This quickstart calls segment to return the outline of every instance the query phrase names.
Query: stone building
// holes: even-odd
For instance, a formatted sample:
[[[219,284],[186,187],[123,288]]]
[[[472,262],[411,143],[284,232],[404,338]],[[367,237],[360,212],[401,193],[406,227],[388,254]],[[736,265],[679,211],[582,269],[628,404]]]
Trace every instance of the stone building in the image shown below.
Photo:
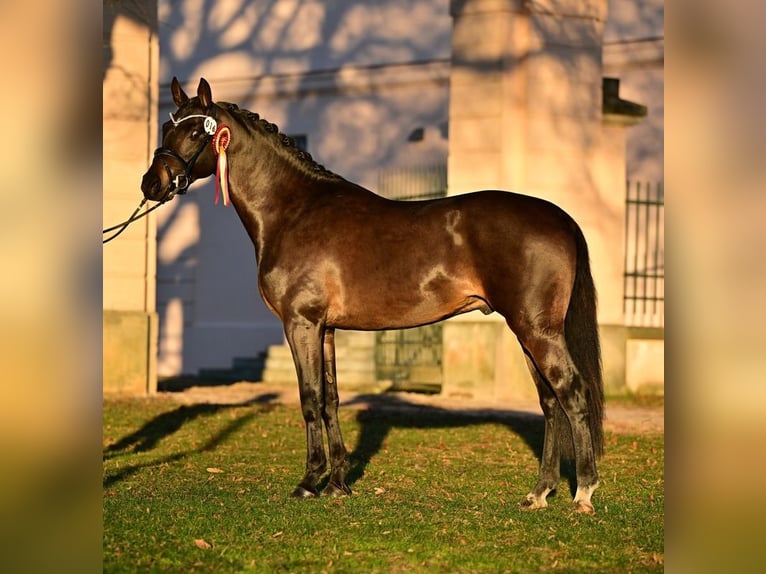
[[[653,0],[585,0],[379,0],[365,3],[280,0],[276,2],[125,0],[120,8],[133,16],[116,16],[108,27],[112,57],[105,73],[105,97],[127,118],[105,115],[105,223],[126,217],[140,198],[139,181],[157,141],[157,127],[174,108],[167,88],[174,75],[192,92],[201,76],[210,81],[215,99],[234,102],[276,123],[329,169],[385,195],[455,194],[482,188],[502,188],[542,196],[559,204],[581,223],[590,245],[597,288],[608,387],[616,391],[662,382],[661,330],[639,332],[639,349],[624,314],[625,179],[662,181],[663,2]],[[105,248],[105,380],[116,381],[125,376],[113,366],[129,344],[144,353],[147,377],[198,374],[251,378],[259,376],[268,349],[265,378],[284,380],[295,378],[279,324],[258,299],[253,249],[233,209],[213,204],[213,180],[195,183],[189,191]],[[404,379],[417,379],[451,393],[507,399],[535,394],[513,336],[496,317],[472,313],[444,323],[437,333],[414,338],[439,347],[420,364],[407,366]],[[370,384],[393,373],[380,365],[387,345],[408,344],[406,338],[347,332],[338,334],[339,384]],[[107,335],[121,346],[118,354],[107,343]],[[645,118],[630,102],[647,105]]]

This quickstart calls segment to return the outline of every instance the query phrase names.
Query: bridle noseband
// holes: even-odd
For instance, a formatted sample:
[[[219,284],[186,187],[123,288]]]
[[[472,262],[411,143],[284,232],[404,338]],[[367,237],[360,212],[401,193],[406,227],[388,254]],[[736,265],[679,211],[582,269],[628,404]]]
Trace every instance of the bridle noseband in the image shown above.
[[[199,157],[212,138],[217,128],[217,123],[215,117],[215,108],[213,104],[210,115],[196,114],[190,115],[178,120],[170,113],[170,118],[173,125],[177,126],[184,121],[194,118],[204,118],[204,130],[206,135],[201,144],[189,160],[185,160],[181,155],[174,150],[162,146],[157,148],[154,153],[154,158],[160,161],[167,174],[170,186],[163,201],[170,200],[175,194],[184,195],[193,181],[192,171]],[[170,167],[162,156],[168,156],[180,163],[184,172],[173,177]]]

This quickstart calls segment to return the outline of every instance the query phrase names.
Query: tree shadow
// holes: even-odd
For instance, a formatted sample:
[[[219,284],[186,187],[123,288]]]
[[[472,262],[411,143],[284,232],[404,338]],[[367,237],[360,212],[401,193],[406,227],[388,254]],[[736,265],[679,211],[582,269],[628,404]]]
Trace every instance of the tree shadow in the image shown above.
[[[221,411],[244,406],[277,404],[278,395],[271,393],[264,393],[252,399],[237,404],[206,404],[182,405],[171,411],[160,414],[146,423],[139,429],[127,435],[103,450],[103,461],[109,460],[125,454],[147,452],[155,449],[158,443],[176,432],[186,424],[200,417],[208,417]],[[252,410],[233,420],[199,447],[175,453],[149,461],[123,467],[104,478],[103,487],[106,488],[134,474],[143,468],[152,467],[181,460],[187,456],[213,450],[230,436],[237,432],[258,414],[268,412],[268,410],[254,411]]]
[[[262,380],[262,377],[251,376],[247,377],[234,375],[228,376],[225,374],[217,376],[181,375],[169,377],[164,377],[158,380],[157,385],[158,392],[169,393],[181,393],[190,389],[195,388],[230,387],[238,383],[245,382],[257,382]]]
[[[539,462],[542,455],[544,435],[544,415],[524,411],[500,409],[451,409],[409,402],[398,396],[391,394],[385,395],[361,395],[343,405],[370,404],[370,407],[359,411],[356,418],[360,428],[360,434],[356,445],[350,455],[350,468],[347,478],[348,485],[352,485],[363,477],[370,462],[381,450],[386,439],[393,429],[420,429],[457,428],[494,423],[503,424],[511,432],[519,436],[532,451]],[[576,476],[573,461],[561,460],[561,476],[567,480],[572,496],[576,491]]]

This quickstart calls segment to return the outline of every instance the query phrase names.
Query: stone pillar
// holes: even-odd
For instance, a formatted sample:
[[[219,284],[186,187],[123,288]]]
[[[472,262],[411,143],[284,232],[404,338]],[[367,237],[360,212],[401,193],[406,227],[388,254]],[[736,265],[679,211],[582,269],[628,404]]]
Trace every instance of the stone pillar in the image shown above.
[[[103,219],[106,226],[124,221],[135,209],[142,197],[140,190],[141,177],[151,161],[153,149],[157,146],[157,79],[158,67],[157,0],[135,0],[130,2],[112,2],[104,4],[103,153]],[[157,317],[155,310],[156,274],[156,221],[153,214],[131,224],[127,230],[103,248],[103,388],[105,393],[146,394],[156,391]]]
[[[605,382],[611,391],[623,387],[625,346],[622,302],[625,181],[624,134],[613,133],[616,126],[604,126],[602,110],[602,39],[607,0],[452,0],[453,33],[449,128],[448,195],[483,189],[505,189],[549,199],[570,213],[582,227],[590,248],[592,268],[599,297],[599,321],[604,339]],[[445,393],[508,399],[537,397],[523,357],[513,336],[507,336],[503,320],[495,315],[485,318],[473,313],[450,320],[445,328]],[[493,364],[474,360],[477,356],[494,357]],[[502,330],[491,324],[502,321]],[[459,331],[475,334],[460,336]]]

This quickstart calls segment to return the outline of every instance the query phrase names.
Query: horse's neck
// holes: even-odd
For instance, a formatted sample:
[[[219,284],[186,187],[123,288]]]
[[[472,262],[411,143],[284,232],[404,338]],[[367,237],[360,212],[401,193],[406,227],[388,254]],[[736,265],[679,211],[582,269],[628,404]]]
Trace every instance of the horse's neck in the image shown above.
[[[311,177],[309,169],[302,169],[298,163],[280,150],[276,150],[272,141],[268,141],[269,135],[256,134],[241,134],[242,139],[236,147],[232,144],[232,154],[229,161],[230,166],[229,179],[232,202],[248,234],[255,245],[258,263],[270,239],[291,219],[295,217],[315,199],[324,188],[320,180]]]
[[[272,142],[254,140],[254,142],[231,160],[229,179],[232,184],[234,194],[240,197],[242,201],[255,209],[272,212],[296,207],[315,196],[319,187],[314,179],[306,172],[296,165],[296,161],[275,150]]]

